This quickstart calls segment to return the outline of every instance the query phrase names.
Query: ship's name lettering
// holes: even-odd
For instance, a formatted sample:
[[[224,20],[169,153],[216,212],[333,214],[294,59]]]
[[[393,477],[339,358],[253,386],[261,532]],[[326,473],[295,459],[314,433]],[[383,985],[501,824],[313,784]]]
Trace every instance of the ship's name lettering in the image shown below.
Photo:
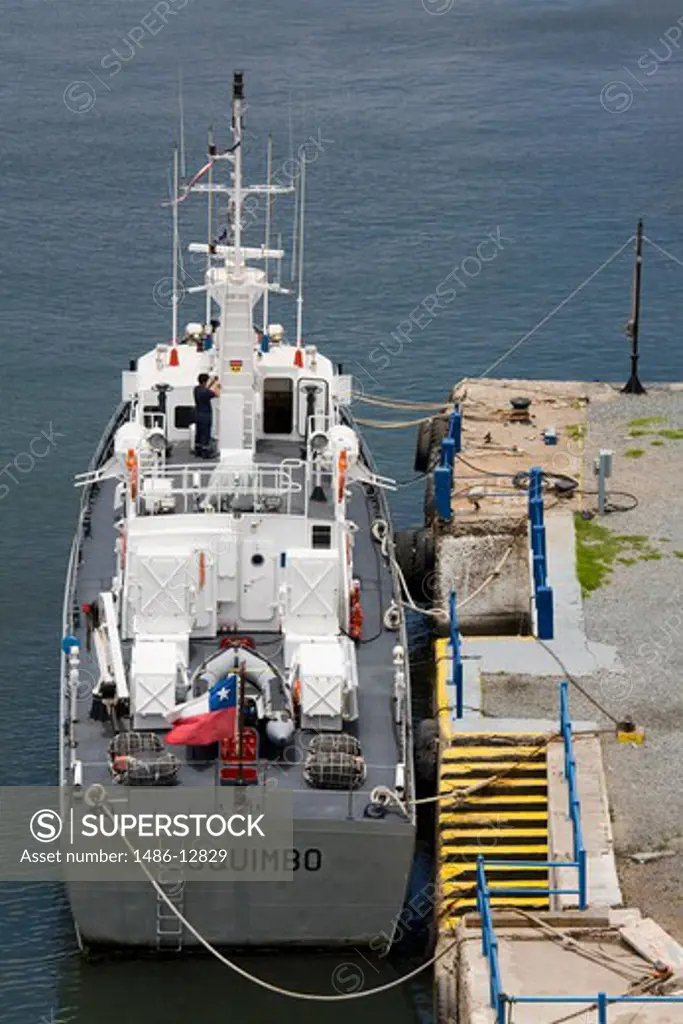
[[[259,849],[243,849],[234,848],[208,852],[191,849],[184,851],[179,858],[190,870],[205,867],[215,871],[228,870],[235,872],[295,872],[301,871],[314,872],[320,871],[322,867],[322,852],[319,848]]]

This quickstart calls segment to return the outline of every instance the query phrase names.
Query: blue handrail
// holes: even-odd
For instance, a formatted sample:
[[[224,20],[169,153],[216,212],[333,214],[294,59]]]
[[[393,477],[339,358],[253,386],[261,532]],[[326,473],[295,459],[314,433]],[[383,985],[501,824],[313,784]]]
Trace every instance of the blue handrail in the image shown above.
[[[482,954],[487,958],[489,965],[489,976],[490,1004],[496,1011],[498,1024],[505,1024],[505,1006],[506,998],[502,989],[497,939],[494,932],[483,855],[478,855],[477,860],[476,872],[477,886],[476,901],[482,929]]]
[[[489,986],[490,1004],[496,1014],[496,1024],[505,1024],[505,1015],[506,1004],[536,1003],[541,1004],[586,1004],[598,1007],[598,1024],[607,1024],[607,1010],[611,1003],[683,1003],[683,996],[609,996],[603,992],[588,996],[512,996],[505,993],[502,984],[499,949],[493,925],[489,890],[485,872],[484,857],[480,854],[477,859],[476,877],[477,883],[476,903],[482,930],[482,954],[487,958],[489,969]],[[539,862],[533,862],[537,867]]]
[[[564,747],[564,771],[568,792],[568,812],[572,824],[573,838],[573,856],[578,870],[579,902],[579,910],[587,909],[587,886],[586,853],[583,840],[575,758],[573,750],[572,731],[568,700],[568,681],[563,681],[560,685],[560,726]]]
[[[463,715],[463,668],[460,637],[457,616],[457,608],[456,593],[453,589],[449,595],[449,635],[451,650],[451,681],[455,687],[456,693],[456,718],[461,719]]]
[[[547,548],[544,518],[543,487],[543,473],[540,467],[532,467],[529,472],[528,498],[529,535],[534,598],[536,613],[536,627],[538,637],[543,640],[554,639],[554,621],[553,592],[547,581]]]

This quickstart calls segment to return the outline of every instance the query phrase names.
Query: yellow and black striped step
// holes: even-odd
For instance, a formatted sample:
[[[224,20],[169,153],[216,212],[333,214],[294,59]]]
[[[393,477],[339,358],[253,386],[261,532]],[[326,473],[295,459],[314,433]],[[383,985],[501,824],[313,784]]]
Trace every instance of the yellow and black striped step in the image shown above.
[[[538,889],[548,891],[548,788],[545,737],[540,735],[474,734],[454,734],[440,758],[440,792],[453,796],[440,802],[438,828],[439,869],[441,901],[440,926],[446,930],[455,925],[464,913],[476,907],[476,865],[478,856],[484,856],[491,906],[546,909],[550,898]],[[504,864],[499,861],[539,862],[524,865]],[[465,796],[464,792],[473,787],[475,791]],[[477,789],[488,778],[490,784]]]

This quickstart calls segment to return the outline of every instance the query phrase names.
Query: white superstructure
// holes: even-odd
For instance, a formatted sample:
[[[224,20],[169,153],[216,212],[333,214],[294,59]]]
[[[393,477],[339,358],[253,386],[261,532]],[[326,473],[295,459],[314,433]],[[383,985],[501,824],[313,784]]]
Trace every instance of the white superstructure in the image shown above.
[[[267,326],[263,339],[253,328],[265,296],[284,289],[267,279],[266,268],[283,258],[283,250],[268,247],[271,197],[284,189],[267,184],[250,188],[242,184],[242,78],[236,74],[233,103],[233,145],[227,153],[210,152],[208,166],[214,171],[226,162],[231,170],[231,185],[191,182],[173,202],[177,236],[177,205],[190,191],[217,194],[229,202],[231,236],[225,244],[192,244],[190,250],[207,256],[205,290],[214,325],[189,324],[182,340],[176,336],[178,294],[174,293],[174,335],[169,345],[156,345],[123,374],[123,399],[130,403],[130,419],[116,431],[112,456],[98,471],[80,477],[81,485],[116,478],[117,561],[112,588],[100,595],[96,640],[101,676],[116,690],[110,700],[129,700],[131,723],[135,730],[164,729],[178,706],[187,700],[191,687],[190,645],[193,640],[255,632],[282,633],[287,682],[299,707],[302,727],[338,731],[358,717],[358,674],[354,641],[360,636],[362,596],[352,574],[355,524],[347,518],[348,487],[358,480],[391,487],[360,463],[358,437],[343,421],[342,408],[350,399],[350,379],[337,373],[331,361],[301,338],[303,301],[299,288],[296,343],[286,343],[281,325]],[[213,402],[214,459],[194,458],[193,391],[202,372],[220,380],[220,395]],[[251,248],[242,245],[242,202],[251,194],[263,195],[268,205],[267,245]],[[120,652],[125,644],[132,644],[126,672]]]

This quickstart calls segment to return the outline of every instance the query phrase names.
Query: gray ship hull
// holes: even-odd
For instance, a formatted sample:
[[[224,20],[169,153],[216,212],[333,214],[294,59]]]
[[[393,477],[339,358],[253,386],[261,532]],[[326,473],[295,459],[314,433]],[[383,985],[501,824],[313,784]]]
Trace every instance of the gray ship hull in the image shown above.
[[[400,596],[391,567],[379,558],[369,525],[378,515],[390,523],[390,514],[383,493],[369,498],[357,489],[350,503],[351,514],[360,527],[356,541],[357,573],[362,583],[369,631],[376,630],[358,650],[362,685],[360,735],[369,765],[367,782],[348,799],[345,792],[310,790],[302,780],[300,761],[269,766],[281,786],[293,790],[294,846],[301,862],[291,881],[198,881],[188,868],[181,879],[182,896],[173,902],[210,945],[239,948],[368,946],[373,940],[390,940],[407,893],[414,851],[415,812],[412,804],[406,817],[392,810],[378,821],[362,816],[374,786],[394,787],[396,761],[404,761],[406,793],[413,792],[412,731],[408,664],[406,660],[405,716],[400,726],[392,722],[393,645],[408,649],[405,621],[395,633],[379,627],[390,596]],[[76,708],[69,705],[67,657],[62,658],[60,777],[67,793],[73,782],[68,765],[76,749],[84,764],[83,786],[112,783],[105,758],[110,736],[102,724],[88,717],[88,692],[97,674],[78,608],[110,581],[114,568],[113,482],[107,481],[84,492],[68,574],[63,617],[63,634],[74,634],[81,640],[83,693]],[[78,935],[83,945],[178,950],[202,945],[176,919],[141,871],[140,882],[67,880],[66,887]],[[126,411],[121,406],[106,429],[91,464],[91,469],[107,459],[113,433]],[[185,767],[183,778],[186,785],[203,785],[202,774]],[[307,849],[320,852],[309,857],[309,870],[302,859]],[[362,446],[367,463],[372,466],[371,454]]]
[[[211,945],[237,948],[291,946],[330,947],[364,945],[390,940],[407,886],[412,861],[414,835],[412,825],[397,818],[395,823],[370,821],[328,824],[295,822],[294,841],[299,863],[291,881],[219,881],[193,881],[188,868],[181,877],[183,895],[174,901],[188,921]],[[174,920],[159,930],[159,909],[168,921],[168,910],[141,871],[140,883],[72,882],[67,887],[73,915],[83,945],[134,946],[174,950],[200,947],[196,937],[185,928],[177,936]]]

